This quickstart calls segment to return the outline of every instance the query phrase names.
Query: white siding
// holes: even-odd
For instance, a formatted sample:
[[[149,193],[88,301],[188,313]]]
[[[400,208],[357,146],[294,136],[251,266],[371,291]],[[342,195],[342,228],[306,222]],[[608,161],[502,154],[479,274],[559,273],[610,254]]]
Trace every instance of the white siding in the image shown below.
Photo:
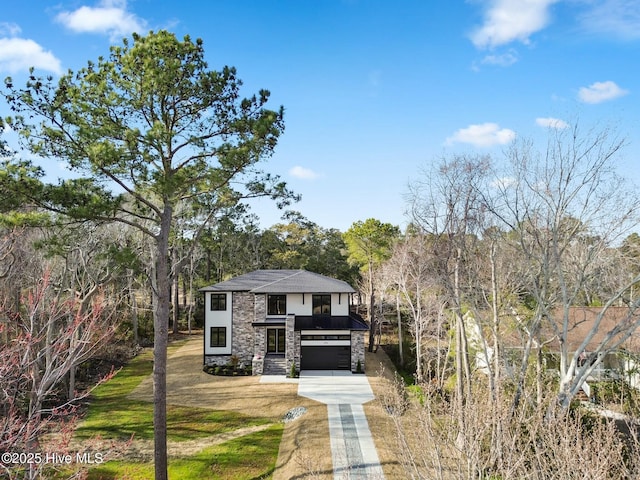
[[[340,294],[333,293],[332,296],[331,314],[334,316],[349,316],[349,294],[344,293]]]
[[[303,294],[287,294],[287,309],[286,313],[301,316],[308,316],[312,315],[312,301],[313,293],[304,293],[304,304],[303,301]],[[349,294],[345,293],[340,294],[334,293],[331,296],[331,316],[349,316]]]
[[[231,354],[232,328],[232,295],[226,292],[207,292],[205,296],[205,312],[204,351],[205,355],[210,355]],[[211,327],[226,327],[226,347],[210,347],[210,331]],[[222,311],[211,311],[211,300],[212,294],[218,294],[223,293],[226,295],[226,310]]]
[[[287,294],[287,313],[296,315],[301,316],[308,316],[312,314],[312,301],[311,294],[304,294],[304,305],[303,302],[303,294]]]

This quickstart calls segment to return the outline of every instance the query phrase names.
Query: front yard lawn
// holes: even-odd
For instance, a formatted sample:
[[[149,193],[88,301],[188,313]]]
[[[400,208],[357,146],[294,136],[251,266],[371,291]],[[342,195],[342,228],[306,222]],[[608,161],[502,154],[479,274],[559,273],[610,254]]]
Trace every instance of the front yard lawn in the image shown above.
[[[243,436],[212,447],[207,447],[196,454],[188,457],[170,460],[168,469],[169,479],[196,479],[245,480],[261,478],[270,478],[275,468],[277,456],[283,430],[283,424],[274,424],[266,430]],[[131,480],[147,480],[154,476],[154,467],[152,462],[145,462],[111,461],[89,471],[88,480],[114,480],[124,478]]]
[[[239,412],[173,405],[167,405],[168,442],[181,442],[190,443],[202,439],[196,450],[175,448],[180,454],[169,458],[169,476],[173,479],[189,478],[215,479],[269,478],[275,467],[284,425],[280,423],[275,424],[268,418],[250,416]],[[147,479],[153,477],[152,445],[153,435],[153,404],[127,397],[152,371],[152,351],[148,350],[136,357],[110,380],[94,390],[86,416],[77,429],[74,438],[74,445],[91,444],[94,438],[109,439],[123,443],[133,437],[130,450],[136,452],[136,456],[128,455],[125,450],[123,457],[90,468],[88,479]],[[228,440],[216,441],[216,436],[237,431],[242,428],[247,430]],[[170,346],[170,353],[181,344]],[[260,431],[251,431],[250,427],[257,427]],[[62,471],[62,476],[72,472]]]

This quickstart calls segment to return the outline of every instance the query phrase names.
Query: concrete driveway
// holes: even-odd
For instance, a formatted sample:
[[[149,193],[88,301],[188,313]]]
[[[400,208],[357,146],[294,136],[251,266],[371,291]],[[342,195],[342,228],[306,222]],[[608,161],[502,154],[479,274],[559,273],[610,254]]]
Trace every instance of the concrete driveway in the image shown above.
[[[361,374],[353,374],[349,371],[345,370],[320,370],[318,371],[302,371],[300,375],[298,390],[298,395],[302,396],[327,404],[363,404],[374,399],[374,396],[366,376]]]
[[[327,404],[333,467],[334,471],[334,479],[385,479],[383,473],[362,404],[375,399],[366,376],[345,371],[302,371],[299,378],[298,395]]]

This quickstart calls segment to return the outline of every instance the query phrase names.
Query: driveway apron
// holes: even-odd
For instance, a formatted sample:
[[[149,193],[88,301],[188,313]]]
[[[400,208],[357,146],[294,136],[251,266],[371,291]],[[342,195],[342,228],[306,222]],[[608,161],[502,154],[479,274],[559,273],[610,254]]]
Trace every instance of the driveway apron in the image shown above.
[[[348,371],[303,371],[300,375],[298,394],[305,397],[327,404],[334,479],[385,479],[363,408],[363,404],[375,398],[366,376],[354,374]]]

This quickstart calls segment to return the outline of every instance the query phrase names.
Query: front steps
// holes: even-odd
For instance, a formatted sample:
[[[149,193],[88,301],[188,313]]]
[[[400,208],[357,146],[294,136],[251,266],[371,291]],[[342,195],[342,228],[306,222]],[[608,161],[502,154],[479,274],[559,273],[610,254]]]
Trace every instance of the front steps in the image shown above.
[[[264,360],[263,375],[287,375],[287,362],[284,356],[275,356],[267,355]]]

